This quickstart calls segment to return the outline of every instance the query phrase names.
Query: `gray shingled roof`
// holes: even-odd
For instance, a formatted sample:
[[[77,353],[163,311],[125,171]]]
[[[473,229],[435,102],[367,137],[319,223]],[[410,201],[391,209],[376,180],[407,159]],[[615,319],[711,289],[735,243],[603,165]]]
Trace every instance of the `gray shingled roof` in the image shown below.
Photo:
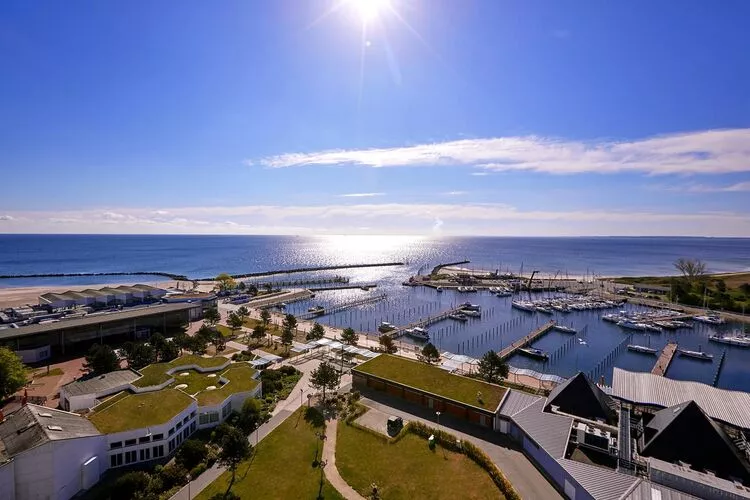
[[[706,484],[712,487],[723,491],[730,492],[742,498],[750,499],[750,487],[746,486],[739,486],[735,483],[712,475],[696,471],[690,468],[653,458],[648,458],[649,463],[652,470],[660,471],[682,478]]]
[[[50,441],[69,439],[100,435],[100,433],[89,420],[77,414],[36,405],[28,404],[9,414],[0,425],[0,458],[9,459],[21,453]],[[58,427],[62,430],[52,430]]]
[[[623,500],[653,500],[658,497],[662,500],[700,500],[699,498],[652,482],[643,480],[637,485],[635,489],[628,494]]]
[[[631,372],[615,367],[613,373],[612,396],[634,403],[664,407],[671,407],[687,401],[693,400],[711,417],[731,425],[745,429],[750,429],[750,393],[726,390],[715,388],[709,385],[696,382],[674,380],[644,372]]]
[[[562,467],[596,500],[618,500],[631,490],[640,480],[636,477],[619,473],[611,469],[584,463],[562,458],[558,460]]]
[[[531,438],[552,457],[557,459],[564,456],[568,442],[573,419],[569,417],[543,412],[545,400],[540,398],[539,400],[513,416],[514,422]]]
[[[131,370],[118,370],[116,371],[93,377],[89,379],[71,382],[63,387],[69,395],[94,394],[119,387],[132,382],[141,377],[141,375]]]
[[[540,397],[520,391],[509,389],[502,403],[498,413],[501,415],[510,417],[526,408],[540,399]]]

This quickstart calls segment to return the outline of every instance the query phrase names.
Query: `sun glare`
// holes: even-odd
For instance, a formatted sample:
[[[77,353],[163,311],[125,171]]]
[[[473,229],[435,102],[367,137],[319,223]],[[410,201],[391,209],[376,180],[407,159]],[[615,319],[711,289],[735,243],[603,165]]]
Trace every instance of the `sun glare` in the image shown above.
[[[353,6],[360,16],[363,22],[368,22],[378,17],[382,11],[390,6],[389,0],[350,0],[351,5]]]

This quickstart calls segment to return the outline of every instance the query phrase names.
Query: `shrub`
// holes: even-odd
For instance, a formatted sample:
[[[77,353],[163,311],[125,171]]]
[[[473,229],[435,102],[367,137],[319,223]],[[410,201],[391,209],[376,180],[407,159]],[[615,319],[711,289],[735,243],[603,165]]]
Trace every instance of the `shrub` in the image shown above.
[[[298,373],[298,370],[294,367],[289,365],[285,365],[280,368],[281,373],[286,376],[289,376],[294,375]]]
[[[175,459],[176,463],[188,470],[193,468],[204,460],[207,454],[206,448],[203,442],[193,439],[188,439],[181,445],[176,454]]]
[[[206,463],[200,463],[194,467],[190,470],[190,475],[192,479],[194,479],[201,475],[201,474],[207,470],[207,466]]]
[[[160,477],[166,490],[176,486],[185,484],[187,481],[186,477],[188,472],[184,467],[176,464],[169,464],[163,468],[160,474]]]
[[[210,498],[210,500],[241,500],[241,497],[236,494],[230,490],[229,492],[223,493],[217,493]]]
[[[128,500],[135,497],[137,493],[143,493],[148,490],[152,479],[148,473],[141,471],[132,471],[120,476],[114,483],[111,498],[114,500]]]

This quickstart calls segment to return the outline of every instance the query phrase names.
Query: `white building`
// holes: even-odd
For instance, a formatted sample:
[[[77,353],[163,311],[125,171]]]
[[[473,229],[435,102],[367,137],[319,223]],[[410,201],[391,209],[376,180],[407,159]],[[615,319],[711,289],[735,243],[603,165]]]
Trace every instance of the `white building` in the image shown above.
[[[76,414],[29,404],[6,416],[0,424],[0,498],[21,500],[36,499],[67,500],[82,490],[89,488],[97,482],[101,473],[107,468],[100,463],[105,451],[105,438],[89,420]]]

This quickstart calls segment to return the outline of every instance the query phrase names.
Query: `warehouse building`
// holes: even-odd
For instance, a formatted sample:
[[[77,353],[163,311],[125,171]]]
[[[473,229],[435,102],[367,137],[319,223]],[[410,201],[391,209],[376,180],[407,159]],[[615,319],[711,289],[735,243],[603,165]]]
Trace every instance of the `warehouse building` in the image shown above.
[[[129,286],[107,287],[99,289],[87,289],[79,291],[69,291],[62,293],[46,293],[39,296],[39,305],[53,309],[61,309],[80,306],[109,305],[126,305],[158,301],[167,294],[166,290],[142,284]]]

